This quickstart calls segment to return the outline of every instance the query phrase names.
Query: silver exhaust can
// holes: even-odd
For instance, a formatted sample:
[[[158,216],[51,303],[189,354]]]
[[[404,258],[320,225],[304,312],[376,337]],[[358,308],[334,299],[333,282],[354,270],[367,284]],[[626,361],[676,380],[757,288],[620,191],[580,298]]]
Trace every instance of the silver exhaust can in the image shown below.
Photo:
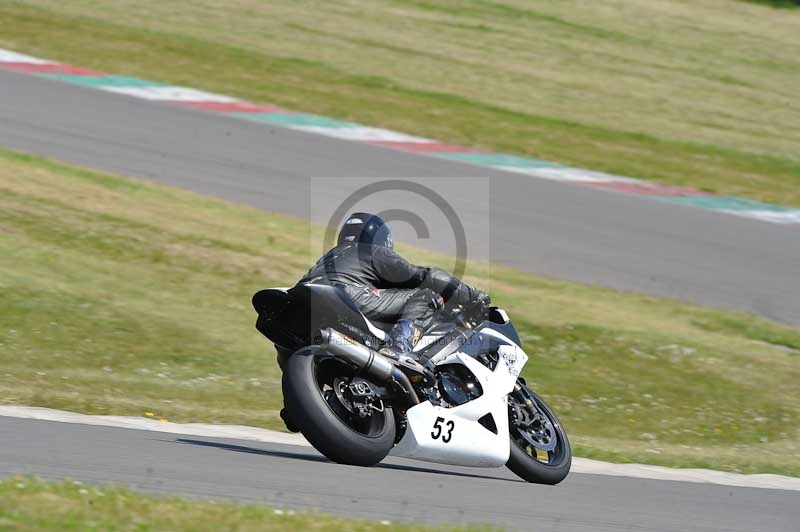
[[[374,350],[332,329],[328,328],[321,331],[322,346],[327,351],[335,356],[351,363],[362,370],[367,374],[377,379],[381,382],[387,382],[393,379],[395,371],[395,366],[390,360]]]

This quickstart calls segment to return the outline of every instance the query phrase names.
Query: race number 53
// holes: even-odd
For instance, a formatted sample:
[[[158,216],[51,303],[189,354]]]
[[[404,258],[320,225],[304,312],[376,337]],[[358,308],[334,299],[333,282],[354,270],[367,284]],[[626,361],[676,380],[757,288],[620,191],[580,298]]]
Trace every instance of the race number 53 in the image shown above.
[[[432,432],[431,433],[431,437],[435,440],[441,438],[444,443],[450,442],[452,438],[452,434],[454,427],[454,422],[451,420],[447,420],[445,424],[445,419],[441,417],[437,417],[434,423]]]

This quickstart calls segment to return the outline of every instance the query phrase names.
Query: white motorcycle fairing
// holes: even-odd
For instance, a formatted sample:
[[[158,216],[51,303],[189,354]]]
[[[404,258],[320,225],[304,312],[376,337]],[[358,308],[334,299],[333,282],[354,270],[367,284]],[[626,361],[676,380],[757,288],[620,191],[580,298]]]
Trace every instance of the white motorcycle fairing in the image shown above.
[[[434,405],[428,401],[419,404],[407,410],[407,425],[406,432],[390,454],[396,456],[431,462],[474,467],[497,467],[505,465],[509,458],[510,450],[507,397],[513,390],[519,373],[528,358],[522,349],[513,344],[499,347],[500,356],[496,367],[493,371],[472,357],[462,352],[455,352],[438,364],[461,364],[471,371],[480,384],[483,392],[481,396],[463,404],[448,408]],[[488,414],[494,419],[496,434],[477,421]]]

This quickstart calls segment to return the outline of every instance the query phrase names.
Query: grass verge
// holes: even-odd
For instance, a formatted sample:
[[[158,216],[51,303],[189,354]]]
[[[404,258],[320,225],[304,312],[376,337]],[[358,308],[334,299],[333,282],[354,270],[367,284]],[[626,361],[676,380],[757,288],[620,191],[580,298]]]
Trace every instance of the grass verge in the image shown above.
[[[291,285],[315,259],[308,243],[321,241],[322,229],[308,223],[163,186],[74,167],[31,156],[0,150],[0,403],[44,406],[94,414],[143,415],[146,411],[174,421],[239,423],[279,429],[280,377],[271,345],[255,331],[250,295],[261,287]],[[580,456],[667,465],[800,475],[800,331],[741,314],[699,308],[686,304],[541,278],[490,263],[470,262],[466,279],[491,293],[515,320],[531,359],[525,377],[558,411]],[[413,249],[402,249],[414,261],[447,267],[452,259]]]
[[[503,2],[393,1],[319,3],[315,2],[239,0],[227,3],[112,0],[108,2],[44,0],[34,4],[10,1],[0,4],[0,46],[93,68],[211,90],[250,99],[493,150],[522,154],[602,171],[790,205],[800,205],[800,106],[793,90],[800,82],[800,14],[727,0],[704,2],[559,2],[508,0]]]
[[[138,530],[179,532],[183,531],[214,532],[225,530],[271,532],[306,530],[320,532],[371,532],[375,531],[396,532],[477,532],[490,530],[486,528],[427,527],[416,524],[397,524],[370,522],[308,513],[301,513],[255,505],[243,505],[226,502],[192,500],[174,497],[158,497],[146,495],[120,487],[110,486],[92,487],[76,482],[49,483],[33,478],[16,477],[0,480],[0,529],[30,532],[41,531],[86,530],[121,531]]]

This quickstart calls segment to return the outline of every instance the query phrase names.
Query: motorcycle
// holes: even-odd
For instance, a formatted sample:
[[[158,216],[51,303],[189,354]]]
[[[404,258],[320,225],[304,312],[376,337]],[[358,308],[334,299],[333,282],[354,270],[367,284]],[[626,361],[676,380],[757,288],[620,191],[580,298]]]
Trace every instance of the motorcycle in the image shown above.
[[[257,291],[252,300],[258,316],[255,328],[275,344],[283,374],[282,387],[287,418],[319,452],[335,462],[371,467],[390,455],[431,462],[474,467],[499,467],[504,465],[527,482],[555,485],[565,479],[571,467],[571,450],[567,435],[552,409],[530,388],[520,374],[528,359],[518,334],[505,311],[497,307],[443,308],[415,345],[412,358],[381,349],[388,339],[387,333],[363,315],[340,286],[326,284],[302,284],[289,289],[274,288]]]

